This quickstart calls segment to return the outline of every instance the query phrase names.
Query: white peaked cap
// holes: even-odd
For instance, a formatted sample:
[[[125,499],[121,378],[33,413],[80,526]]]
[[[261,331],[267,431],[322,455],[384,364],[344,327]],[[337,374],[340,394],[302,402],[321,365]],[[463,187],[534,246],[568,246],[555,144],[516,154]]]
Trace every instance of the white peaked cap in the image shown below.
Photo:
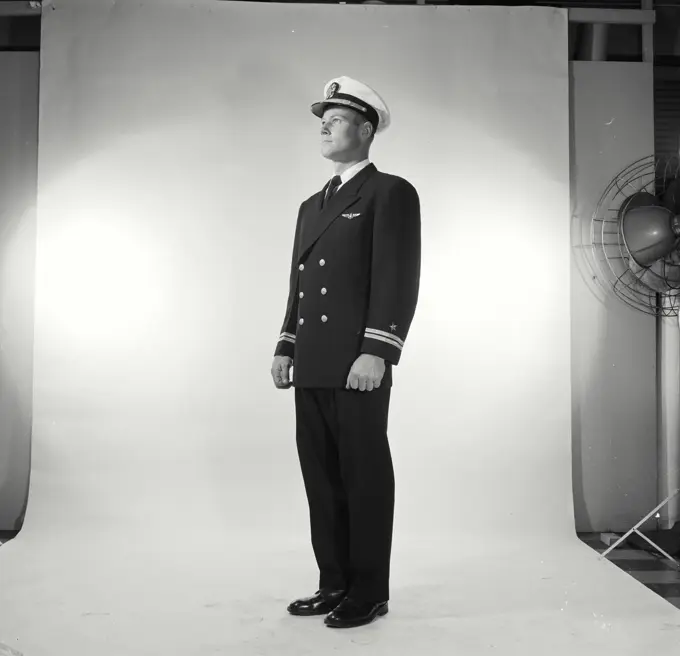
[[[329,106],[342,106],[350,108],[365,116],[374,126],[376,134],[388,128],[391,121],[389,109],[384,101],[372,88],[361,82],[345,76],[341,76],[328,81],[324,88],[325,100],[311,104],[311,111],[317,117],[322,118],[325,111]]]

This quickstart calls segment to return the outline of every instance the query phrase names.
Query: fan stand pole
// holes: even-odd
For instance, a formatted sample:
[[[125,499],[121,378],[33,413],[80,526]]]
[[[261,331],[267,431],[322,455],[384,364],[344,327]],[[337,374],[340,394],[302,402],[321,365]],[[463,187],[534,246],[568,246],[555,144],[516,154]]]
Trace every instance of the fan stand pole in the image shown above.
[[[676,567],[680,569],[680,563],[677,561],[662,549],[646,536],[637,530],[642,525],[678,494],[680,492],[680,488],[678,488],[656,507],[652,510],[634,526],[598,557],[601,558],[605,558],[609,552],[610,552],[620,544],[630,535],[634,532],[645,540],[662,554],[666,558],[674,563]]]
[[[645,522],[655,515],[659,518],[658,511],[666,505],[680,493],[680,488],[676,488],[675,491],[670,494],[635,525],[599,556],[600,558],[604,558],[615,548],[622,543],[633,533],[635,533],[642,538],[674,564],[676,568],[680,569],[680,563],[673,558],[650,539],[638,530]],[[659,469],[667,469],[668,464],[665,458],[659,460]],[[659,394],[662,395],[662,390],[665,386],[663,374],[659,379],[659,383],[662,389],[659,390]],[[659,307],[663,301],[657,294],[657,307]],[[677,316],[678,328],[680,328],[680,312]],[[669,387],[676,389],[678,385],[675,383]],[[665,477],[666,484],[669,482]],[[663,311],[660,316],[663,317]]]

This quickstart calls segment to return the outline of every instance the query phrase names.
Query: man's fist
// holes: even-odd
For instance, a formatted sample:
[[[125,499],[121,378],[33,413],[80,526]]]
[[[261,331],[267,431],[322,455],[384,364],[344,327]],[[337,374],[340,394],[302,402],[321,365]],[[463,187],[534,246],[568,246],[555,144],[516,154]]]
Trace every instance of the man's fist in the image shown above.
[[[371,391],[380,387],[386,368],[384,359],[374,355],[363,353],[354,362],[349,373],[346,384],[346,389],[358,389],[361,391]]]
[[[274,356],[271,372],[276,388],[281,389],[287,389],[291,387],[289,371],[293,361],[289,356]]]

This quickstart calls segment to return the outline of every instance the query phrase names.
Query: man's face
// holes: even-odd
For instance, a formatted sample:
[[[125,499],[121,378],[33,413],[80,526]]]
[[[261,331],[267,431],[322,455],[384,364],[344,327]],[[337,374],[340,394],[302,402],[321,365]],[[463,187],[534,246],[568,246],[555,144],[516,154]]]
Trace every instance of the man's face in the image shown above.
[[[321,129],[320,133],[321,143],[321,153],[323,157],[335,161],[351,161],[365,142],[361,137],[362,124],[356,125],[355,120],[356,114],[354,110],[342,107],[330,107],[325,111],[321,121]]]

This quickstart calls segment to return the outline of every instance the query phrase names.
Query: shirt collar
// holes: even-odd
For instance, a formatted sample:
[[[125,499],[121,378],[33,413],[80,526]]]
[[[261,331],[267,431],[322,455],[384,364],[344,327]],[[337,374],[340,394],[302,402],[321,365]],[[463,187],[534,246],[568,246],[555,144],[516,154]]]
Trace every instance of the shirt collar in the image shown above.
[[[340,175],[341,179],[341,184],[345,184],[353,177],[372,162],[368,158],[360,162],[359,162],[346,170]]]

